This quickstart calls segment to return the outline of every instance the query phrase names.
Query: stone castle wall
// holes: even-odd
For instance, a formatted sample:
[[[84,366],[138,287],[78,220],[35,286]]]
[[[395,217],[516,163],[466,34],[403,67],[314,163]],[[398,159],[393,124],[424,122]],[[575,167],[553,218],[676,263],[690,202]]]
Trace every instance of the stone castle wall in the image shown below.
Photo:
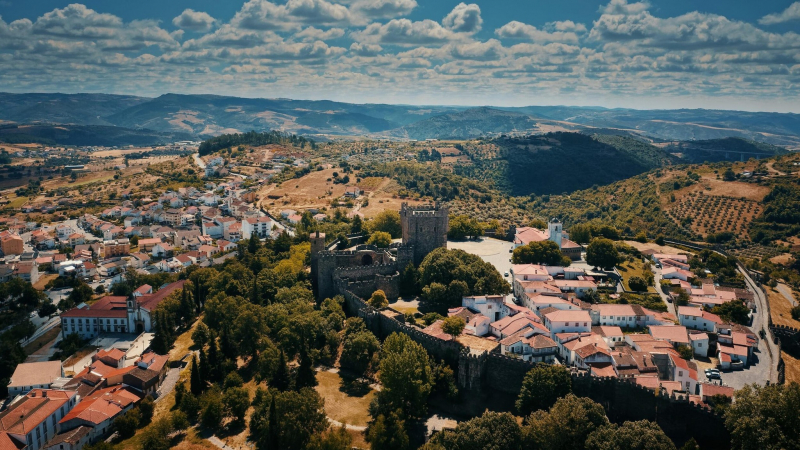
[[[646,419],[657,422],[672,440],[680,444],[693,437],[703,449],[730,449],[730,436],[721,418],[709,410],[690,403],[686,395],[673,396],[659,395],[626,379],[594,377],[584,373],[573,374],[573,391],[576,395],[590,398],[604,406],[611,421],[616,423]],[[402,333],[419,343],[433,356],[446,362],[456,370],[456,379],[461,390],[489,395],[494,392],[516,395],[520,391],[525,374],[536,364],[496,353],[471,353],[457,342],[435,338],[394,318],[390,311],[379,311],[371,307],[357,294],[347,289],[343,293],[345,300],[344,308],[348,315],[361,317],[368,328],[382,340],[395,332]]]

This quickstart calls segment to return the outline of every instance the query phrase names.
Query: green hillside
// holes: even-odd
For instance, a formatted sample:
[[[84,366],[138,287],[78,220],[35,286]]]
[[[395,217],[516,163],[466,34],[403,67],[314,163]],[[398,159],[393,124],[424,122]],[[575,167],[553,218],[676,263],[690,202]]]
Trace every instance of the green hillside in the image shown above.
[[[628,178],[646,172],[651,169],[673,164],[680,161],[658,148],[633,137],[606,135],[588,135],[580,133],[560,132],[543,135],[514,138],[503,137],[487,142],[466,143],[463,150],[471,157],[472,164],[462,164],[455,167],[456,173],[491,183],[499,189],[512,195],[567,193]]]

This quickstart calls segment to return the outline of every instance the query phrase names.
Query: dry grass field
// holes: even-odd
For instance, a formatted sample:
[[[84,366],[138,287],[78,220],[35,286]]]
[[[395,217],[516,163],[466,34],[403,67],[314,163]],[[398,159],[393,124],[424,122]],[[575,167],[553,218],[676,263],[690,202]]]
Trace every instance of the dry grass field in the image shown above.
[[[782,351],[781,354],[785,364],[785,381],[787,384],[793,382],[800,383],[800,359],[797,359],[791,356],[787,353]]]
[[[774,289],[769,287],[765,287],[765,291],[767,295],[770,309],[770,314],[774,325],[783,325],[796,328],[800,328],[800,321],[794,320],[791,316],[791,303],[781,293]]]
[[[327,179],[332,179],[335,169],[327,169],[320,171],[314,171],[300,178],[286,181],[277,186],[270,185],[259,191],[262,206],[275,212],[288,207],[298,209],[328,207],[333,199],[343,196],[347,185],[341,184],[335,184]]]
[[[636,241],[632,241],[628,240],[623,242],[633,247],[640,251],[644,251],[651,250],[657,253],[668,254],[681,254],[688,252],[685,250],[681,249],[667,245],[661,246],[653,242],[643,243]]]
[[[366,426],[369,419],[368,407],[376,392],[371,389],[361,395],[350,395],[342,388],[343,380],[338,373],[323,371],[318,371],[317,376],[318,386],[315,388],[325,402],[325,411],[328,417],[339,422],[357,426]]]

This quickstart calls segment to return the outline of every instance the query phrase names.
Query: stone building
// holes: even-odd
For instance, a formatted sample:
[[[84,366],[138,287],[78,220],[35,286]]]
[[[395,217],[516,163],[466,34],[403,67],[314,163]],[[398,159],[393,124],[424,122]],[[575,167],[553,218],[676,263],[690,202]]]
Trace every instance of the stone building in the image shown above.
[[[393,244],[389,249],[382,249],[369,245],[359,245],[354,249],[342,251],[329,251],[325,244],[325,233],[311,233],[311,275],[313,287],[318,299],[330,298],[347,290],[361,296],[368,297],[377,289],[383,290],[389,299],[399,297],[399,274],[410,262],[418,266],[426,255],[437,248],[446,246],[449,220],[448,208],[439,204],[411,207],[403,203],[400,210],[402,234],[402,242]]]

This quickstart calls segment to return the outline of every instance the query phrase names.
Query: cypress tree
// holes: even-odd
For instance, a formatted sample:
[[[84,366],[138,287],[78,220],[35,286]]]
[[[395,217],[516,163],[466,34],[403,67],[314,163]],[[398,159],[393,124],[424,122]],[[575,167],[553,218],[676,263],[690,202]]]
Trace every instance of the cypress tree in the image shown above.
[[[269,416],[268,429],[268,449],[271,450],[280,448],[280,431],[278,425],[276,405],[275,398],[275,394],[273,394],[271,400]]]
[[[283,391],[287,390],[289,387],[289,379],[288,368],[286,362],[285,355],[283,351],[281,351],[278,366],[272,378],[270,385],[276,389]]]
[[[301,358],[295,381],[295,389],[298,391],[304,387],[313,387],[317,385],[317,382],[312,361],[304,347],[301,353]]]
[[[216,336],[212,336],[209,343],[208,359],[209,367],[207,380],[213,382],[219,380],[219,375],[221,366],[221,362],[218,349],[216,340]]]
[[[200,371],[200,368],[198,364],[197,357],[193,355],[192,362],[191,374],[190,383],[190,389],[193,395],[201,395],[203,388],[203,382]],[[205,353],[201,351],[201,357]]]
[[[205,349],[201,348],[200,351],[200,355],[199,376],[200,380],[205,381],[203,382],[210,380],[211,369],[209,359]]]

